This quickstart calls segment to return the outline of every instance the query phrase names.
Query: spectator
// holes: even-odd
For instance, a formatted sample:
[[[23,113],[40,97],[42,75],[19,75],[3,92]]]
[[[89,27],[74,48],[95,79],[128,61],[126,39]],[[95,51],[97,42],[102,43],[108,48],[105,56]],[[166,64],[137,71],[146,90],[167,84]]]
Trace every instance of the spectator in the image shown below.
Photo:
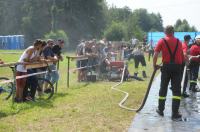
[[[20,62],[31,62],[38,61],[39,59],[37,55],[38,55],[38,51],[39,51],[42,45],[42,40],[38,39],[34,42],[33,46],[28,47],[23,53],[20,58],[19,61]],[[17,79],[16,82],[16,93],[15,102],[22,102],[23,100],[23,94],[24,88],[26,84],[26,78],[21,78],[23,79]],[[25,65],[17,65],[16,71],[17,69],[16,76],[20,76],[28,74],[27,73],[27,69],[23,66]]]
[[[37,88],[37,76],[31,76],[27,78],[26,87],[24,89],[24,94],[23,92],[24,100],[25,101],[33,101],[35,100],[35,96]],[[40,59],[41,56],[41,52],[46,45],[46,42],[44,41],[42,41],[42,46],[41,46],[39,50],[38,48],[38,54],[36,56],[40,58],[39,61],[40,61],[41,57]],[[29,69],[27,70],[27,74],[32,74],[37,72],[39,70],[35,68],[33,69]],[[29,91],[28,89],[29,87]]]
[[[53,72],[49,72],[47,73],[45,78],[50,81],[53,85],[58,81],[59,77],[59,75],[57,71],[56,70],[56,63],[58,60],[57,56],[55,55],[52,49],[54,45],[54,41],[52,39],[48,39],[50,40],[47,40],[47,46],[44,48],[43,53],[44,58],[47,59],[54,62],[53,63],[53,64],[48,67],[49,70]],[[48,89],[46,85],[46,90],[45,88],[44,92],[50,92],[52,91],[48,91],[52,89]]]
[[[78,57],[86,55],[85,54],[85,41],[82,40],[81,42],[77,47],[76,52],[76,56]],[[83,79],[84,81],[84,73],[85,69],[79,69],[78,72],[78,82],[82,81]],[[77,68],[85,67],[87,64],[87,60],[78,60],[77,63]]]

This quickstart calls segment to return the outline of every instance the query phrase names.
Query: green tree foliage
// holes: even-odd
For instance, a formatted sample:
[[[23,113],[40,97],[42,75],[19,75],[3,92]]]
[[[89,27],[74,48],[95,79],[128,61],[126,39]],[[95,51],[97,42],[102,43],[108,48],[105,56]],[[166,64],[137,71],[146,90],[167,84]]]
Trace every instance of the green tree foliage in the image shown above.
[[[125,37],[125,29],[122,23],[120,23],[112,22],[111,26],[106,29],[104,34],[105,34],[106,39],[109,41],[122,41]]]
[[[109,8],[106,4],[105,0],[0,0],[0,35],[24,34],[26,41],[26,46],[30,45],[36,38],[45,38],[45,35],[52,34],[59,34],[56,32],[61,30],[67,34],[70,49],[75,48],[76,46],[82,38],[87,39],[98,38],[102,38],[104,34],[109,38],[119,40],[123,39],[128,40],[132,38],[132,37],[136,37],[141,40],[146,33],[150,31],[163,31],[163,23],[161,15],[153,13],[148,13],[146,9],[139,9],[132,11],[129,7],[119,8],[113,7]],[[186,20],[177,20],[175,27],[176,31],[196,31],[195,26],[191,27]],[[110,33],[114,33],[113,35]]]
[[[162,18],[160,14],[148,13],[146,9],[138,9],[134,11],[133,14],[134,14],[133,16],[137,19],[139,27],[144,31],[147,32],[154,30],[155,31],[162,31],[163,29],[163,27]]]
[[[127,41],[133,37],[137,37],[135,38],[141,39],[144,37],[145,33],[145,32],[154,31],[163,31],[163,24],[162,18],[160,14],[148,13],[146,9],[139,9],[132,11],[127,7],[121,8],[111,7],[108,11],[110,24],[109,22],[108,25],[113,24],[110,22],[119,22],[123,23],[124,27],[125,27],[126,37],[125,37]]]
[[[100,38],[104,31],[106,25],[106,21],[105,12],[107,7],[104,0],[0,0],[0,16],[1,20],[0,23],[0,27],[1,35],[14,34],[24,34],[26,38],[26,42],[27,46],[36,38],[43,38],[45,34],[49,33],[51,30],[55,31],[61,29],[65,31],[69,35],[70,46],[74,48],[78,42],[82,38]]]
[[[55,31],[51,31],[43,36],[45,36],[45,39],[52,39],[56,40],[61,39],[65,41],[65,45],[68,46],[68,37],[66,33],[62,30],[59,30]]]
[[[184,20],[183,18],[183,22],[181,19],[178,19],[175,24],[174,26],[175,30],[175,31],[180,32],[197,32],[197,29],[193,26],[191,27],[185,18]]]
[[[126,7],[122,8],[111,7],[113,8],[110,8],[108,12],[108,16],[109,22],[115,21],[116,22],[123,22],[128,20],[132,13],[130,8]]]

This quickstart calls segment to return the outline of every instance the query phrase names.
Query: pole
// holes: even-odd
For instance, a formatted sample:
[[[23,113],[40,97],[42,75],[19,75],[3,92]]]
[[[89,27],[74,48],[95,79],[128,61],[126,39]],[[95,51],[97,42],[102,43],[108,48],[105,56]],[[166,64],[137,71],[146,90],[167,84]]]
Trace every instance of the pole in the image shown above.
[[[56,85],[55,92],[57,93],[58,82],[57,80]],[[57,68],[57,72],[59,69],[59,61],[58,59]]]
[[[67,57],[68,61],[67,70],[67,88],[69,88],[69,71],[70,61],[70,57]]]

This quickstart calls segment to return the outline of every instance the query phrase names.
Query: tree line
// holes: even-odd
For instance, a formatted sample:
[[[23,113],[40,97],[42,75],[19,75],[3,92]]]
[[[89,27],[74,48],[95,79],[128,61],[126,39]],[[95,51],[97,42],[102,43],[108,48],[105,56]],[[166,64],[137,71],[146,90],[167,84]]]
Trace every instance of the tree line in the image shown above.
[[[161,14],[150,13],[145,9],[138,9],[133,11],[127,7],[121,8],[111,7],[109,8],[105,0],[0,0],[0,35],[8,35],[21,34],[25,35],[26,46],[31,45],[34,39],[41,38],[64,38],[68,43],[68,48],[75,48],[78,43],[81,39],[91,39],[95,38],[99,39],[105,37],[109,40],[114,40],[118,41],[125,40],[130,40],[133,36],[141,40],[145,34],[150,31],[163,31],[163,22]],[[178,31],[197,31],[195,27],[189,25],[187,20],[182,20],[178,19],[175,25],[175,29]]]

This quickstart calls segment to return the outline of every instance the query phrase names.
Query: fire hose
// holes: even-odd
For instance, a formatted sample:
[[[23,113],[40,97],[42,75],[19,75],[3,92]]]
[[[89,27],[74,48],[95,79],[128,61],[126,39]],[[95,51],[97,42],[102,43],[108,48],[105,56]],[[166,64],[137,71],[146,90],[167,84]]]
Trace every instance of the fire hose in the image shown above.
[[[119,107],[120,107],[127,110],[139,112],[144,106],[148,97],[152,83],[154,79],[155,75],[157,71],[160,67],[160,66],[157,68],[155,68],[152,74],[148,85],[147,90],[145,94],[144,98],[139,108],[130,108],[123,105],[128,98],[129,97],[129,93],[119,89],[116,88],[123,83],[123,81],[126,65],[125,65],[123,69],[121,80],[120,82],[111,87],[111,89],[121,92],[125,94],[125,97],[118,103]]]

